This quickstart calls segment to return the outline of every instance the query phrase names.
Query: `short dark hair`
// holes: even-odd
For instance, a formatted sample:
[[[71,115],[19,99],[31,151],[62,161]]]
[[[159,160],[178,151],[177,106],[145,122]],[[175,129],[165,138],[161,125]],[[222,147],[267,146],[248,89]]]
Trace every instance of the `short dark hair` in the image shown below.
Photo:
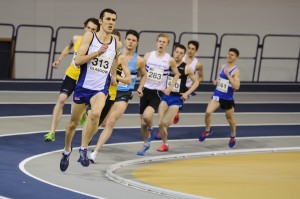
[[[230,53],[230,51],[235,53],[237,56],[238,58],[239,56],[239,50],[235,48],[230,48],[229,51]]]
[[[109,8],[105,8],[107,9],[102,10],[100,14],[100,17],[99,17],[102,21],[105,13],[106,12],[107,12],[111,14],[115,14],[117,19],[117,15],[115,11]]]
[[[126,37],[130,34],[134,35],[137,39],[138,42],[139,40],[139,33],[137,31],[130,29],[126,32],[126,34],[125,38],[128,38]]]
[[[194,40],[190,40],[188,43],[189,46],[191,44],[194,45],[196,48],[197,51],[199,47],[199,42]]]
[[[175,51],[176,48],[180,48],[184,50],[184,54],[186,51],[186,47],[185,46],[181,44],[177,44],[174,49]]]
[[[84,23],[84,27],[86,27],[89,22],[91,22],[95,24],[96,26],[97,24],[97,33],[100,29],[100,24],[98,19],[94,18],[91,18],[87,19]]]

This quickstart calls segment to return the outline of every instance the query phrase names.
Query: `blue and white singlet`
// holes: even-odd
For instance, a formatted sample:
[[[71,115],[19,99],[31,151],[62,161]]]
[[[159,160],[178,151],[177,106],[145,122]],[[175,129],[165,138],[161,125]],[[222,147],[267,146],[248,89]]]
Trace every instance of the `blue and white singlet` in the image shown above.
[[[108,48],[106,52],[99,56],[93,59],[85,64],[81,65],[81,69],[79,78],[77,84],[77,86],[79,86],[86,89],[97,91],[105,90],[108,89],[110,82],[110,71],[114,60],[116,55],[116,51],[117,45],[116,40],[112,37],[111,36],[111,40],[109,44],[108,43]],[[88,50],[87,54],[91,54],[99,50],[103,44],[104,43],[101,43],[97,37],[96,33],[93,33],[93,38],[89,47]]]

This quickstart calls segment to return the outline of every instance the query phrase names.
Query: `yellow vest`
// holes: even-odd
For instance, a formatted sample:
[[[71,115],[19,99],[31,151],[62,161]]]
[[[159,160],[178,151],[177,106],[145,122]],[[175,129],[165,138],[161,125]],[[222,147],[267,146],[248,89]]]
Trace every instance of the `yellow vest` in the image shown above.
[[[71,78],[75,80],[78,80],[80,73],[80,68],[76,67],[75,64],[75,60],[77,53],[78,50],[81,43],[82,39],[83,36],[80,36],[80,37],[76,42],[74,45],[73,50],[74,48],[74,52],[71,64],[69,66],[66,70],[65,74]]]
[[[117,86],[119,85],[113,85],[115,86],[110,85],[109,90],[109,99],[114,101],[116,97],[117,93]],[[123,70],[119,68],[117,68],[117,75],[121,76]]]

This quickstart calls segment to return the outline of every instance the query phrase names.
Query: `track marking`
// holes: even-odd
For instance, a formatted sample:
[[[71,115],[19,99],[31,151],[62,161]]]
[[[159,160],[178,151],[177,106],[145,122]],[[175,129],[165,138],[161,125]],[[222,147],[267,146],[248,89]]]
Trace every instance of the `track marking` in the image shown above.
[[[268,153],[272,152],[293,151],[300,151],[300,147],[283,147],[279,148],[274,148],[250,149],[229,150],[217,151],[190,153],[177,154],[171,155],[155,156],[138,159],[125,161],[117,163],[112,165],[107,169],[106,176],[110,179],[120,184],[130,187],[161,195],[164,195],[172,197],[188,199],[208,199],[208,198],[201,196],[192,195],[174,191],[142,183],[124,178],[114,173],[117,170],[129,166],[140,164],[152,163],[156,161],[165,161],[182,159],[197,158],[212,156],[229,155],[256,153]]]

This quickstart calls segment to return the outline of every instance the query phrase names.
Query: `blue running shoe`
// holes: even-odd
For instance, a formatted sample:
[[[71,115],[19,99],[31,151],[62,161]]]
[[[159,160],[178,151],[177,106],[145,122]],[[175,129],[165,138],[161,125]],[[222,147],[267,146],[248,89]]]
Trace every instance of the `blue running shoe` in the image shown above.
[[[206,139],[206,137],[212,134],[212,131],[211,128],[209,132],[205,131],[202,132],[199,138],[199,141],[202,142]]]
[[[150,145],[148,146],[143,145],[141,149],[137,152],[137,155],[143,156],[148,149],[149,151]]]
[[[150,142],[153,140],[153,136],[154,132],[152,127],[151,129],[148,129],[148,136],[147,141]]]
[[[90,162],[87,156],[87,149],[81,149],[80,147],[79,151],[80,155],[80,162],[82,166],[87,167],[89,166]]]
[[[154,138],[157,140],[161,140],[161,136],[159,131],[158,135],[157,133]]]
[[[236,142],[236,141],[235,137],[230,137],[229,146],[231,148],[233,148],[235,146]]]
[[[62,172],[66,171],[69,165],[69,158],[71,154],[72,150],[72,147],[71,149],[71,153],[70,151],[69,155],[65,155],[63,151],[62,156],[60,163],[60,169]]]

